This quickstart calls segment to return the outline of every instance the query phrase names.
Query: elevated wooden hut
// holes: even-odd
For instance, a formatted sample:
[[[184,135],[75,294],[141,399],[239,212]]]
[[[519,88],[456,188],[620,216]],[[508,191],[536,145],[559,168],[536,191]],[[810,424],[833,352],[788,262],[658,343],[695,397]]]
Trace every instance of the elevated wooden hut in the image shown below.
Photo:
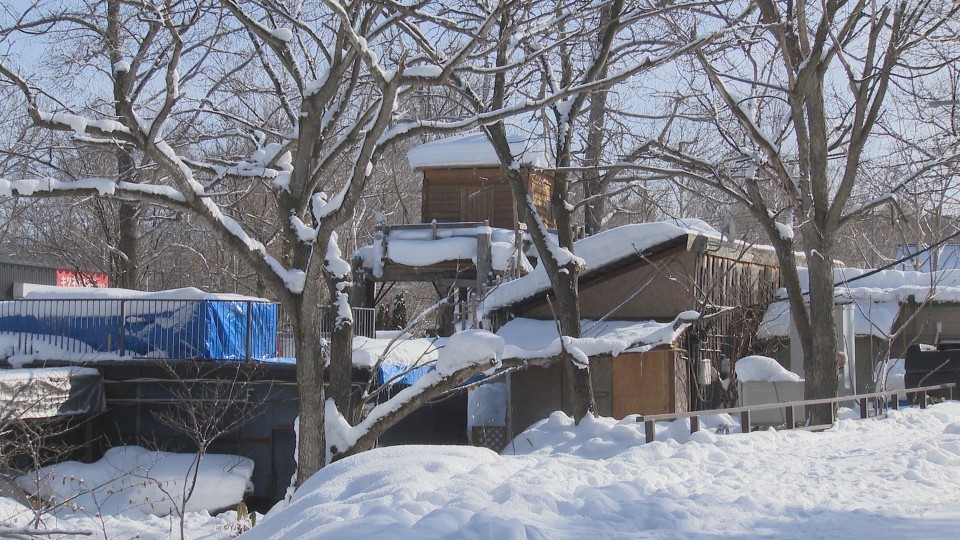
[[[493,228],[514,229],[519,219],[519,213],[504,171],[491,144],[482,132],[432,141],[409,150],[408,157],[411,167],[423,173],[421,220],[425,224],[435,220],[439,223],[462,222],[486,222]],[[549,203],[553,177],[551,162],[543,147],[520,135],[510,135],[511,150],[519,164],[521,174],[532,199],[548,227],[553,227],[554,223]]]

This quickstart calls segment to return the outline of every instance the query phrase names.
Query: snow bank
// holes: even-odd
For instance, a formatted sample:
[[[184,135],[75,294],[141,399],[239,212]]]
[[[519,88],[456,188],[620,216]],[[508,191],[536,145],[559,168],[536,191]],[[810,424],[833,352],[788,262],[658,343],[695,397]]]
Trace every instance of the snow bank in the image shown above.
[[[500,166],[500,162],[493,147],[484,133],[469,133],[423,144],[415,147],[408,152],[409,165],[415,169],[438,167],[459,167]],[[530,139],[527,135],[513,133],[507,135],[511,152],[518,163],[539,168],[553,168],[553,161],[543,145]]]
[[[790,381],[794,382],[802,380],[800,376],[784,368],[775,359],[758,355],[743,357],[735,362],[735,371],[738,380],[745,382],[755,381],[762,382],[775,382]]]
[[[284,510],[272,513],[242,538],[352,538],[400,540],[426,538],[513,538],[560,539],[603,538],[776,538],[804,540],[811,538],[955,538],[960,519],[960,404],[952,401],[923,409],[892,410],[888,419],[872,421],[841,420],[829,432],[772,431],[723,435],[704,431],[684,443],[669,439],[639,446],[643,431],[629,420],[587,419],[578,428],[558,414],[536,428],[513,442],[523,455],[498,455],[481,448],[412,446],[377,449],[334,463],[309,479]],[[686,427],[675,422],[677,433]]]
[[[183,499],[196,454],[179,454],[149,451],[136,446],[110,448],[99,461],[89,464],[70,461],[48,466],[18,478],[16,483],[25,491],[36,494],[49,504],[57,506],[56,513],[60,516],[75,514],[90,516],[98,515],[119,515],[138,518],[148,515],[165,516],[177,513],[177,508]],[[186,504],[186,511],[215,510],[234,506],[240,502],[249,488],[254,465],[252,460],[238,456],[208,453],[201,462],[195,487]]]
[[[646,442],[645,425],[637,421],[638,415],[630,415],[621,420],[605,417],[586,416],[577,426],[572,418],[557,410],[547,418],[535,423],[514,439],[503,451],[503,455],[526,455],[531,454],[554,455],[572,455],[592,460],[609,459],[632,450]],[[671,422],[658,422],[655,427],[657,442],[669,441],[683,443],[693,440],[704,442],[715,441],[716,437],[713,432],[717,430],[730,432],[739,430],[739,423],[727,414],[701,417],[701,431],[691,435],[689,419],[681,419]]]

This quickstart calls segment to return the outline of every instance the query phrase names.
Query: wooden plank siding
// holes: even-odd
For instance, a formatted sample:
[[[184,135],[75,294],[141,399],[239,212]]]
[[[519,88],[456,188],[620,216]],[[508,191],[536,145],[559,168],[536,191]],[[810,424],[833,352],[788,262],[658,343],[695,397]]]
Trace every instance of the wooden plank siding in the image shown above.
[[[903,331],[891,343],[890,357],[895,358],[901,358],[905,355],[907,347],[914,343],[935,344],[939,336],[939,342],[960,342],[960,303],[954,302],[930,302],[922,304],[913,301],[901,304],[899,315],[893,327],[893,332],[903,327]],[[938,336],[937,323],[941,323],[941,330]]]
[[[435,220],[439,222],[486,221],[493,227],[511,229],[515,228],[515,206],[512,193],[501,168],[492,167],[466,168],[423,169],[421,220],[426,223]],[[549,172],[532,170],[528,167],[522,167],[521,172],[528,190],[538,210],[549,228],[555,226],[549,210],[549,200],[552,178]]]
[[[688,392],[686,388],[686,369],[676,350],[665,349],[651,351],[644,353],[624,353],[612,359],[612,416],[617,419],[621,419],[630,414],[658,414],[658,411],[669,412],[684,412],[688,410]]]
[[[735,259],[704,252],[699,256],[697,264],[697,284],[693,301],[695,310],[702,311],[706,308],[733,308],[728,313],[697,326],[697,331],[685,337],[687,352],[695,363],[704,357],[712,359],[715,368],[720,357],[737,358],[755,352],[755,334],[763,314],[780,285],[780,276],[778,267]]]

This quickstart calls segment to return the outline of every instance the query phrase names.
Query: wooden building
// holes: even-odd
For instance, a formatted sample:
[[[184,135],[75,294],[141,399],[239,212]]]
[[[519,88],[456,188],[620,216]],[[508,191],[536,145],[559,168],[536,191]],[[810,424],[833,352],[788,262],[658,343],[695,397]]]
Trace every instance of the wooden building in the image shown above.
[[[931,273],[925,272],[893,270],[876,271],[847,268],[838,268],[835,272],[837,306],[853,305],[854,362],[856,391],[860,393],[873,391],[876,366],[889,358],[903,358],[912,344],[938,345],[960,343],[960,270],[950,270]],[[803,352],[797,347],[791,347],[791,313],[787,300],[779,300],[768,307],[757,335],[764,341],[765,354],[776,359],[784,366],[791,366],[791,355]]]
[[[599,413],[619,418],[627,415],[679,412],[716,406],[718,397],[710,395],[696,378],[703,366],[718,368],[722,358],[736,358],[753,351],[755,331],[761,317],[779,285],[779,270],[773,249],[724,240],[713,234],[660,223],[623,226],[577,242],[576,253],[588,262],[580,280],[580,306],[582,319],[614,321],[669,321],[690,310],[706,316],[691,326],[675,341],[644,352],[624,353],[618,356],[592,358],[592,373]],[[559,365],[544,369],[534,368],[510,374],[508,385],[510,430],[513,436],[562,405],[564,383]],[[485,309],[495,327],[515,317],[552,320],[549,283],[540,278],[536,288],[524,283],[538,280],[536,274],[500,286],[489,294]]]
[[[430,142],[414,148],[407,154],[411,167],[423,173],[421,223],[486,222],[493,228],[514,229],[520,219],[519,212],[503,169],[491,145],[483,133],[474,133]],[[555,226],[549,204],[553,175],[550,162],[542,148],[523,136],[511,135],[509,139],[512,151],[517,159],[524,182],[534,203],[548,227]]]
[[[493,228],[513,229],[521,219],[504,171],[498,166],[483,166],[485,167],[429,168],[420,169],[423,175],[421,212],[421,220],[426,224],[434,220],[440,223],[469,222],[486,222]],[[534,203],[547,226],[554,226],[549,200],[553,174],[524,164],[521,168],[521,175]]]

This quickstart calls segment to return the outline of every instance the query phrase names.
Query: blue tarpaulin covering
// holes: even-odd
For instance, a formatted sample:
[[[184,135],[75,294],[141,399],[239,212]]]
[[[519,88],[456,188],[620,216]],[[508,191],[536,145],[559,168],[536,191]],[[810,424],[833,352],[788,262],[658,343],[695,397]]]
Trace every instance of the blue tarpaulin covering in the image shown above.
[[[411,385],[427,373],[433,370],[434,366],[423,366],[411,369],[410,366],[400,365],[384,365],[379,368],[379,374],[380,384],[385,384],[390,380],[392,385]],[[408,372],[404,375],[396,380],[391,380],[404,372]]]
[[[153,303],[138,301],[130,314],[121,314],[115,309],[92,315],[76,309],[81,314],[48,312],[34,313],[27,309],[16,315],[5,309],[6,316],[0,316],[0,331],[13,333],[68,338],[65,348],[69,350],[85,345],[88,351],[76,350],[72,352],[124,353],[131,356],[182,359],[234,360],[273,358],[277,352],[277,305],[265,302],[205,300],[186,302],[157,301]]]

